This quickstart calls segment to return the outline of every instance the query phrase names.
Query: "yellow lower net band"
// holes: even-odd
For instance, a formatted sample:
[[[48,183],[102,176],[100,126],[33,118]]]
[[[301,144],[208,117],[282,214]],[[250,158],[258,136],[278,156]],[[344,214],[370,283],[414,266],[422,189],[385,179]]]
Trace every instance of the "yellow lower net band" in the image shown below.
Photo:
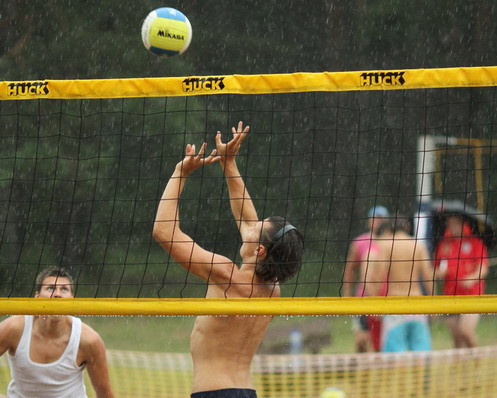
[[[308,298],[240,299],[206,299],[202,298],[192,299],[90,299],[86,298],[62,299],[20,298],[0,299],[0,315],[166,315],[333,315],[388,314],[440,314],[463,313],[497,313],[497,295],[484,295],[480,296],[432,296],[410,297],[386,297]]]
[[[254,384],[261,398],[319,398],[324,391],[328,391],[328,396],[322,394],[324,398],[342,397],[337,391],[345,392],[347,398],[426,398],[430,397],[471,398],[497,397],[497,345],[470,349],[444,350],[427,352],[390,354],[294,355],[260,355],[255,357],[252,370]],[[111,380],[116,396],[122,398],[187,398],[192,390],[193,366],[190,354],[154,353],[108,350],[108,358]],[[10,379],[6,355],[0,358],[0,394],[5,392]],[[89,398],[95,395],[87,380]]]

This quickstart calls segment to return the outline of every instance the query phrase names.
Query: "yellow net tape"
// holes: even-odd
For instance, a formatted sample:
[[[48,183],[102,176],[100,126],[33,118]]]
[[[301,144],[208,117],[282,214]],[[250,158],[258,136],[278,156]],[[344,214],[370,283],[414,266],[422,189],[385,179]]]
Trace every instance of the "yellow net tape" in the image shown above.
[[[320,298],[228,299],[130,299],[126,298],[114,299],[107,298],[89,299],[85,298],[65,299],[20,298],[0,299],[0,315],[20,315],[33,314],[68,315],[173,315],[181,316],[192,315],[331,315],[386,314],[437,314],[460,313],[497,313],[497,295],[486,295],[482,296],[432,296],[410,297],[376,297],[360,298],[354,297],[340,298],[336,297]]]
[[[322,91],[384,90],[455,87],[474,87],[493,86],[497,84],[497,67],[462,67],[458,68],[388,70],[366,71],[249,75],[205,76],[154,78],[75,80],[5,81],[0,83],[0,100],[52,99],[113,98],[180,96],[220,94],[259,94]]]

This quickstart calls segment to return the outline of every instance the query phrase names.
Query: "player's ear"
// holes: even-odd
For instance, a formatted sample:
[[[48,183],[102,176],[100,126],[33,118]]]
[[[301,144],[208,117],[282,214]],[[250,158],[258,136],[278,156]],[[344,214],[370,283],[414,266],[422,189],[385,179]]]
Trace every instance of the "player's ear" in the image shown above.
[[[258,258],[259,257],[265,258],[265,257],[267,253],[267,248],[263,245],[261,244],[260,243],[254,252],[254,256],[255,254]]]

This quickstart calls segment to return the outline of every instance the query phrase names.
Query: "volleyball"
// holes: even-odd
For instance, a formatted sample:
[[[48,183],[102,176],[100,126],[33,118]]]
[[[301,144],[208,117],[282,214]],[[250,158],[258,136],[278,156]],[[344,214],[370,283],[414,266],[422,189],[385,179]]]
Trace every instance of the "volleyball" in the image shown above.
[[[191,25],[187,17],[181,12],[173,8],[167,7],[159,8],[149,13],[142,24],[141,35],[144,46],[152,53],[161,57],[167,57],[179,54],[185,52],[190,44],[192,37],[192,30]]]
[[[332,387],[328,387],[330,388],[327,388],[321,393],[320,398],[346,398],[346,395],[344,391],[340,389]]]

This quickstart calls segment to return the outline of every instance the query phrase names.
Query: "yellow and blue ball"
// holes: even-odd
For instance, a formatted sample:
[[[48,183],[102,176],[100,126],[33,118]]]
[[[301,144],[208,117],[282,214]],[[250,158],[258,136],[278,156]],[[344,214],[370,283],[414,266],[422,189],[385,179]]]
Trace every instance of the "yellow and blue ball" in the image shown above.
[[[332,387],[328,387],[330,388],[326,388],[320,395],[320,398],[346,398],[346,395],[344,391],[340,389]]]
[[[149,51],[158,56],[165,57],[171,56],[183,53],[189,47],[192,37],[192,30],[191,25],[187,17],[181,12],[173,8],[167,7],[163,7],[155,10],[149,13],[143,23],[141,32],[143,44]]]

